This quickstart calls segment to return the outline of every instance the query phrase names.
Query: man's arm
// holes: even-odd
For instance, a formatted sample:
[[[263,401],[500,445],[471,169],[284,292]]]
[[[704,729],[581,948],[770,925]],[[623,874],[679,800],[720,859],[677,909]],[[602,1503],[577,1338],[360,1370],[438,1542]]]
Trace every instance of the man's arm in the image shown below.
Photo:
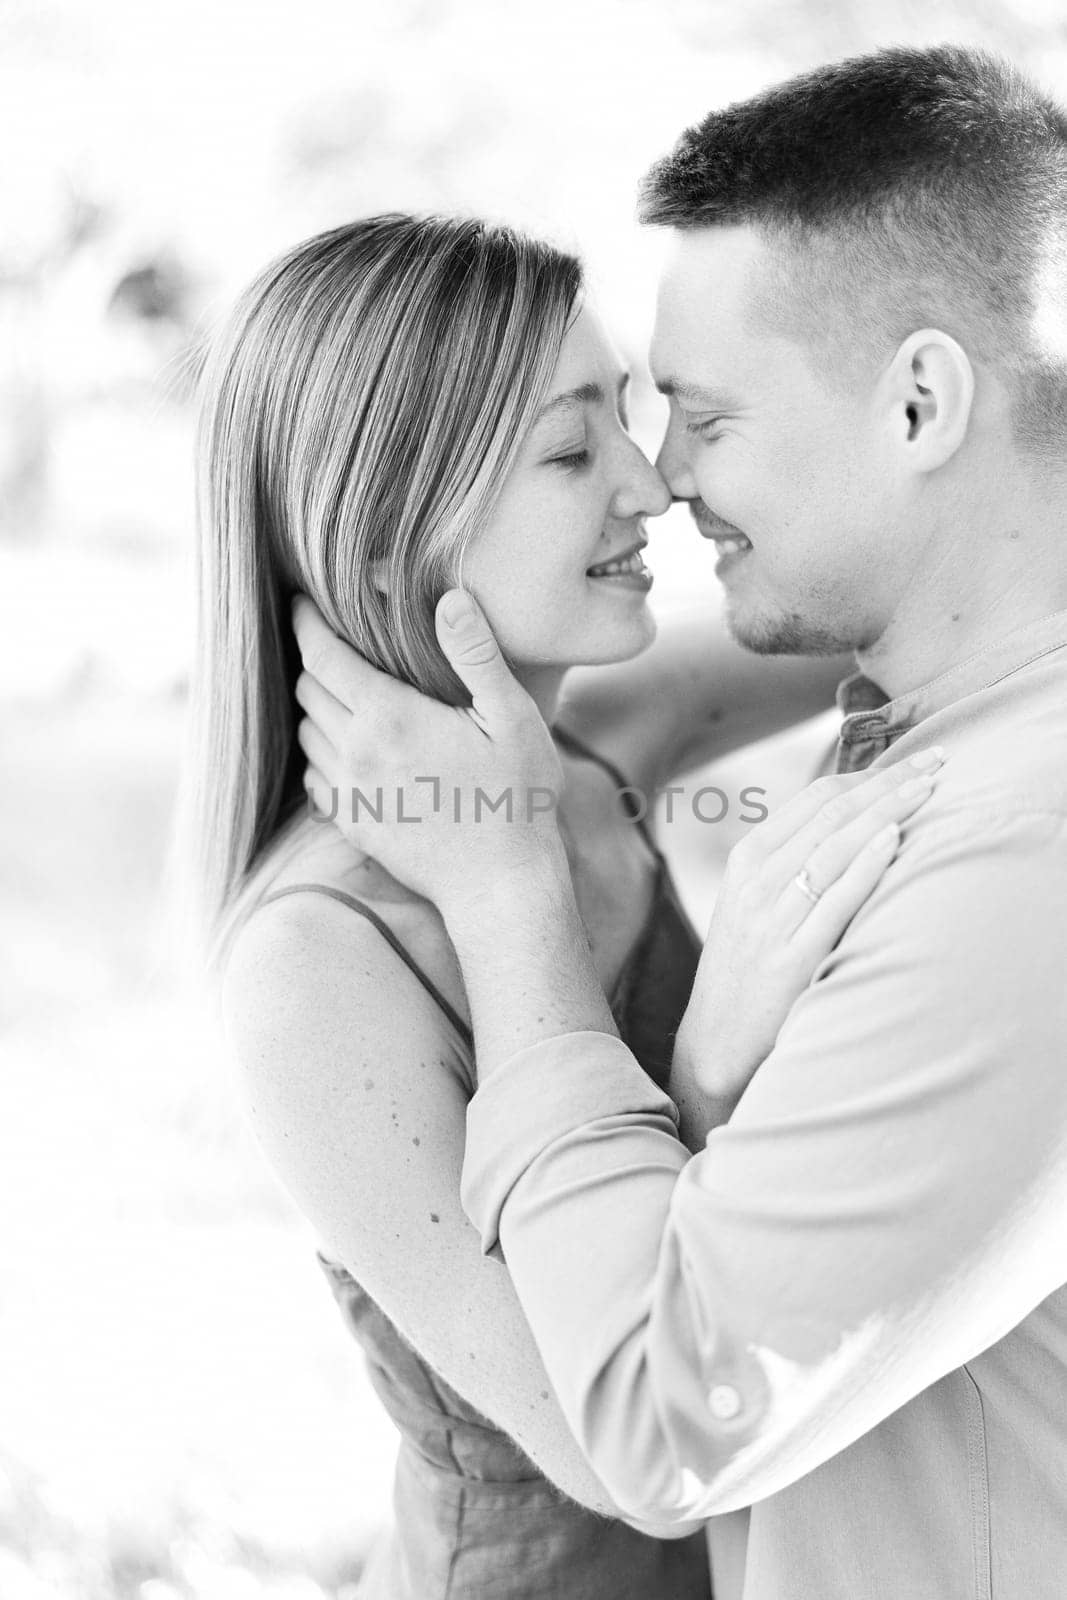
[[[559,759],[538,708],[511,676],[483,616],[471,598],[453,590],[439,602],[437,620],[442,646],[473,697],[470,709],[441,705],[374,669],[334,635],[308,601],[298,599],[293,619],[306,669],[296,684],[296,698],[308,714],[296,731],[309,763],[304,780],[327,806],[348,838],[434,902],[442,913],[460,956],[477,1033],[479,1074],[530,1044],[581,1028],[613,1035],[615,1027],[592,962],[555,816],[563,784]],[[783,845],[773,861],[758,860],[736,903],[744,936],[755,926],[757,956],[769,939],[771,963],[755,972],[759,992],[733,1008],[741,1024],[751,1014],[756,1028],[732,1027],[730,1060],[743,1067],[760,1061],[776,1032],[775,1011],[790,1003],[890,860],[898,839],[896,825],[926,798],[897,787],[908,772],[867,777],[859,773],[822,780],[750,839],[733,851],[759,855],[765,841]],[[801,867],[825,866],[822,897],[816,911],[791,883]],[[348,796],[377,797],[364,811],[348,810]]]
[[[672,1105],[649,1084],[619,1041],[586,1032],[527,1048],[488,1077],[469,1109],[464,1195],[487,1248],[499,1237],[518,1293],[571,1426],[611,1496],[636,1516],[706,1517],[763,1499],[812,1470],[934,1382],[998,1340],[1067,1278],[1067,1080],[1062,1069],[1067,1023],[1067,857],[1064,819],[1051,815],[996,817],[963,807],[921,817],[893,868],[799,1003],[734,1113],[691,1161],[675,1137]]]
[[[310,893],[261,909],[244,924],[231,951],[222,992],[223,1015],[253,1126],[277,1173],[332,1256],[341,1261],[432,1369],[519,1445],[547,1478],[579,1503],[609,1517],[617,1514],[566,1428],[506,1271],[483,1255],[458,1200],[467,1095],[464,1066],[438,1008],[371,925],[325,896]]]
[[[1062,817],[1022,817],[1010,796],[1006,820],[958,805],[947,829],[917,828],[894,869],[796,1010],[730,1120],[691,1164],[674,1134],[674,1112],[615,1036],[597,989],[554,822],[519,828],[506,819],[454,826],[445,807],[425,811],[426,827],[403,826],[398,803],[437,770],[464,786],[558,782],[558,763],[533,706],[510,677],[475,607],[446,645],[474,700],[470,714],[434,704],[369,668],[305,611],[297,630],[312,677],[297,686],[309,719],[299,730],[314,783],[396,781],[398,805],[381,824],[355,826],[352,837],[440,906],[465,970],[484,1084],[470,1107],[466,1197],[488,1249],[500,1232],[520,1297],[570,1423],[614,1501],[639,1518],[696,1517],[746,1504],[811,1470],[948,1370],[1003,1335],[1067,1276],[1062,1225],[1066,1080],[1060,1062],[1067,1008],[1062,982],[1067,895]],[[789,873],[815,863],[803,828],[775,855],[797,854]],[[784,876],[787,910],[807,898]],[[803,926],[827,913],[825,892]]]

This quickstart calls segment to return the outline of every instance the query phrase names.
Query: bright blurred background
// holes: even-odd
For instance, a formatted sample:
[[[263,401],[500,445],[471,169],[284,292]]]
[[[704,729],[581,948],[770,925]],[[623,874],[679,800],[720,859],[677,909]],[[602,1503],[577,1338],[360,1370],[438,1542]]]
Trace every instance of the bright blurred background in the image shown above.
[[[242,1127],[224,1052],[208,1010],[181,976],[167,931],[162,875],[178,767],[191,638],[191,380],[197,353],[214,313],[265,259],[302,235],[376,209],[464,209],[505,217],[578,245],[590,263],[601,305],[639,379],[635,422],[652,449],[661,418],[643,372],[656,249],[632,224],[635,179],[687,122],[784,74],[883,43],[965,40],[1008,52],[1054,89],[1067,89],[1067,21],[1061,0],[893,5],[853,0],[544,0],[522,7],[491,0],[92,0],[0,0],[0,327],[0,701],[5,780],[0,795],[0,1597],[4,1600],[315,1600],[353,1595],[367,1541],[388,1511],[393,1444],[313,1260],[312,1241]],[[779,798],[802,783],[832,724],[824,722],[738,756],[707,781],[760,784]],[[674,512],[652,530],[659,605],[715,595],[708,550]],[[665,827],[696,916],[706,918],[730,827]]]

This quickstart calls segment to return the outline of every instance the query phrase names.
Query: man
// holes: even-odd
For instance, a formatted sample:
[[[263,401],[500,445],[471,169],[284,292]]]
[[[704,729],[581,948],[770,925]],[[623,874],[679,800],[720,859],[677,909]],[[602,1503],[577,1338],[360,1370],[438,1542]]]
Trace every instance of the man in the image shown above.
[[[1067,1579],[1067,729],[1067,117],[1006,66],[965,50],[893,51],[819,70],[705,120],[646,180],[643,219],[673,230],[650,363],[671,410],[659,467],[720,553],[719,571],[735,636],[760,652],[855,650],[862,670],[842,688],[841,770],[891,764],[934,742],[949,752],[937,793],[910,826],[898,859],[796,1006],[731,1117],[692,1159],[675,1136],[674,1113],[619,1042],[590,962],[552,819],[460,829],[421,805],[422,827],[365,823],[352,835],[441,905],[462,965],[476,1031],[480,1086],[470,1109],[464,1202],[488,1249],[500,1246],[570,1423],[610,1494],[635,1519],[710,1517],[716,1600],[853,1600],[1062,1595]],[[475,696],[470,718],[374,675],[303,610],[297,625],[307,667],[346,706],[360,706],[317,782],[403,785],[415,808],[419,773],[491,792],[553,783],[552,752],[475,607],[453,593],[439,607],[440,638]],[[680,1038],[713,1082],[716,1043],[701,1023],[717,974],[702,969]]]

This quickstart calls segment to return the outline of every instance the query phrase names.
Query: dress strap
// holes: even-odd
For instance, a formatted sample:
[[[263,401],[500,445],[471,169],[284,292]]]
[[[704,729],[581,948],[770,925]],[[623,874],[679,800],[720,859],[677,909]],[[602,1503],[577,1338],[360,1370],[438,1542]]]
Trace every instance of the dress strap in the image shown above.
[[[652,798],[644,795],[645,810],[642,816],[637,790],[612,762],[587,745],[574,734],[558,724],[551,727],[552,736],[564,749],[599,766],[613,781],[628,815],[637,825],[657,860],[661,858],[661,853],[647,820]]]
[[[337,888],[317,883],[299,883],[283,887],[268,894],[259,903],[265,905],[291,894],[310,892],[328,896],[344,904],[373,925],[420,983],[469,1045],[473,1048],[473,1035],[469,1026],[406,949],[386,922],[365,903]]]

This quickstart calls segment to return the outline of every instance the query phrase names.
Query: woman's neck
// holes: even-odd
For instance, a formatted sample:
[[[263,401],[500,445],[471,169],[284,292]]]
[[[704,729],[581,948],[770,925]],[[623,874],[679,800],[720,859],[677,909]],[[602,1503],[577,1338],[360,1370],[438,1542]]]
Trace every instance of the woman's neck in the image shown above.
[[[517,667],[512,669],[516,679],[534,701],[547,725],[551,727],[554,722],[562,685],[566,669],[557,667]]]
[[[547,726],[551,729],[554,723],[566,668],[512,667],[513,675],[535,702]],[[579,851],[573,834],[567,820],[568,803],[565,791],[557,807],[556,819],[572,875],[576,875],[579,861]]]

